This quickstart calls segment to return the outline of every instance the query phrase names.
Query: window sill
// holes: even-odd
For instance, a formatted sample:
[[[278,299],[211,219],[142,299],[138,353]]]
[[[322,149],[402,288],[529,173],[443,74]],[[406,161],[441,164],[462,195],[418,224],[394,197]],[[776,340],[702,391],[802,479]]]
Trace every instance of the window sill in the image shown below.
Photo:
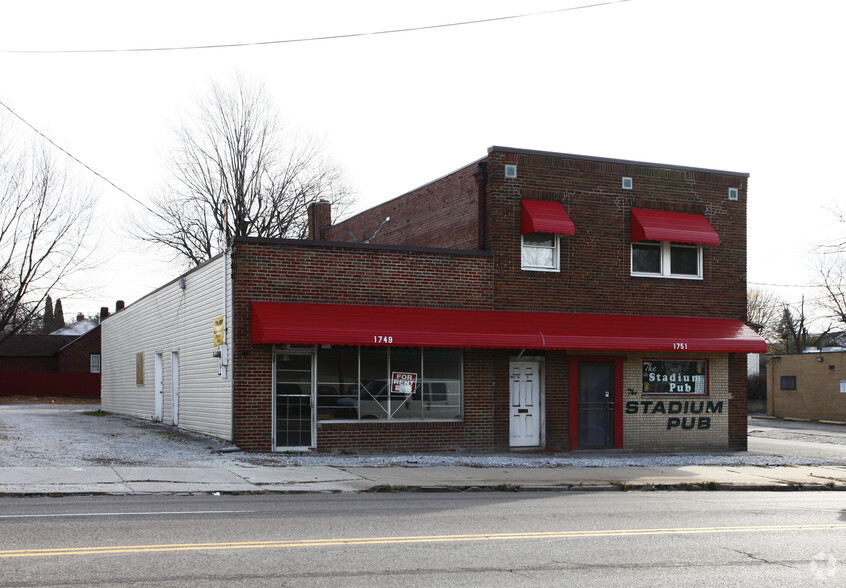
[[[654,278],[665,279],[686,280],[703,281],[704,278],[701,276],[687,275],[666,275],[662,274],[642,273],[636,273],[632,272],[630,275],[631,277],[640,278]]]
[[[560,273],[560,269],[556,268],[529,267],[521,267],[521,271],[543,272],[550,273]]]

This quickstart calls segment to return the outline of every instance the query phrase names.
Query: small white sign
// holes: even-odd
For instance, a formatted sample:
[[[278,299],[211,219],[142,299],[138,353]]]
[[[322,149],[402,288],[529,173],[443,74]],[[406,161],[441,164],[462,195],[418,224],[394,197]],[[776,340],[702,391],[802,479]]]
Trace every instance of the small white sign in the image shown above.
[[[842,381],[844,380],[840,381],[840,393],[846,393],[846,381]]]

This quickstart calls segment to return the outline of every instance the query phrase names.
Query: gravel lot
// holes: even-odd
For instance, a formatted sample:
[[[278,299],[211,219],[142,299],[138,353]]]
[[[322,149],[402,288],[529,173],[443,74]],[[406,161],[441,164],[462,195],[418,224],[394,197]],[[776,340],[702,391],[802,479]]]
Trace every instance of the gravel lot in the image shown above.
[[[81,467],[99,465],[207,467],[256,466],[398,466],[415,467],[439,465],[467,465],[481,467],[656,466],[711,465],[755,465],[816,464],[831,463],[827,460],[730,453],[710,454],[629,454],[561,453],[553,455],[541,454],[477,454],[321,455],[259,454],[242,452],[230,444],[208,437],[187,433],[171,426],[124,416],[98,413],[99,403],[55,403],[0,402],[0,467],[34,466],[39,467]]]

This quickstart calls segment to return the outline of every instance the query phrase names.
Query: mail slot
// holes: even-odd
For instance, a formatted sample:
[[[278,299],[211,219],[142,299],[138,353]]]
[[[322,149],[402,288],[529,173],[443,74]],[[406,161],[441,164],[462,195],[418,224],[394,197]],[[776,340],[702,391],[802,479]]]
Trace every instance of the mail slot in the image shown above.
[[[529,409],[518,409],[518,414],[524,414],[529,412]]]

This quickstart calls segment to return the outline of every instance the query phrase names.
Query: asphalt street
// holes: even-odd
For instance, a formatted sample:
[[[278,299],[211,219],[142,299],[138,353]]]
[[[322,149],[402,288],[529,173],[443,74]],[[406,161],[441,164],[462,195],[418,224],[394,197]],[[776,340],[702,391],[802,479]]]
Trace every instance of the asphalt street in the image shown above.
[[[760,453],[841,460],[846,464],[846,425],[828,424],[816,422],[807,422],[763,419],[765,418],[749,417],[748,436],[748,450]]]
[[[192,496],[21,498],[0,500],[0,585],[7,586],[219,586],[475,586],[512,585],[647,586],[683,584],[702,586],[841,586],[846,584],[846,513],[841,492],[763,493],[757,492],[567,493],[348,494]]]

